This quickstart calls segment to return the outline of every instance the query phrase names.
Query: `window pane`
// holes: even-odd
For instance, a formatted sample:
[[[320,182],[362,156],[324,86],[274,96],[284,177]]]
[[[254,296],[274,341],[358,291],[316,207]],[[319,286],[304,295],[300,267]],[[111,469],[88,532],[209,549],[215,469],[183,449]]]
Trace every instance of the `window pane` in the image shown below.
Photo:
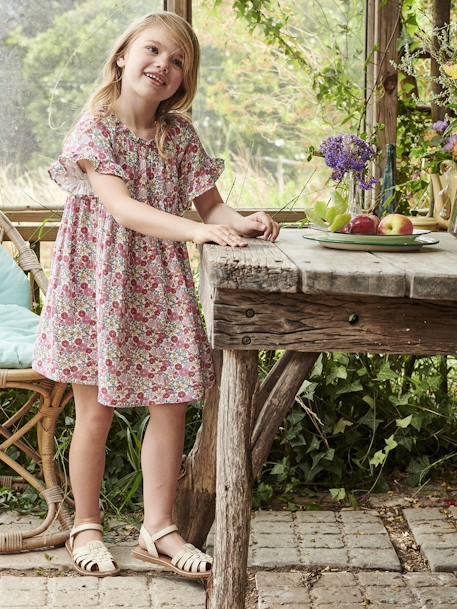
[[[202,46],[202,61],[199,92],[193,110],[194,120],[207,148],[214,154],[226,159],[226,169],[219,183],[224,199],[231,192],[229,202],[234,207],[280,207],[297,195],[306,186],[304,196],[295,202],[295,208],[302,208],[305,202],[324,196],[330,172],[319,157],[307,163],[305,149],[311,145],[318,147],[323,138],[356,129],[356,107],[363,99],[364,76],[363,71],[365,18],[364,3],[353,0],[284,0],[280,3],[270,3],[278,19],[289,18],[285,28],[286,40],[299,47],[309,66],[300,66],[268,44],[258,28],[249,33],[246,21],[236,18],[232,0],[222,0],[219,9],[214,9],[212,0],[202,0],[193,4],[193,23]],[[339,126],[348,117],[348,123]]]
[[[62,140],[79,113],[100,75],[105,58],[113,42],[131,21],[147,12],[163,10],[163,0],[125,0],[121,3],[115,0],[39,0],[2,0],[0,7],[0,105],[2,112],[0,127],[0,206],[6,208],[29,205],[41,208],[64,204],[65,193],[47,177],[47,168],[61,150]]]

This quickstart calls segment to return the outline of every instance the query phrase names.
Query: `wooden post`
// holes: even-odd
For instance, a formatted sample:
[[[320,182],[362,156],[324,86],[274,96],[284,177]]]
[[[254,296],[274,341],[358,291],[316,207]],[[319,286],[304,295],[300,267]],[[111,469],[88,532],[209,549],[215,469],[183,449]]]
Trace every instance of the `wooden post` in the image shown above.
[[[374,118],[373,114],[374,106],[373,102],[375,93],[374,88],[375,79],[374,62],[373,58],[375,42],[375,23],[376,19],[375,0],[367,0],[366,5],[366,21],[365,44],[365,59],[366,63],[365,76],[365,97],[366,109],[365,126],[370,132],[374,125]]]
[[[207,608],[212,609],[245,609],[248,549],[250,528],[252,477],[251,450],[251,431],[250,427],[252,399],[257,377],[258,352],[253,350],[228,350],[223,352],[223,362],[218,419],[217,444],[217,469],[216,514],[214,557],[212,580],[209,584]]]
[[[386,148],[387,144],[396,144],[397,98],[397,70],[390,64],[391,60],[398,61],[397,42],[399,33],[400,13],[399,0],[369,0],[367,7],[368,13],[367,56],[372,56],[367,69],[372,71],[372,75],[367,79],[367,94],[368,106],[367,110],[368,128],[372,128],[378,124],[383,124],[385,128],[379,131],[379,141],[383,157],[377,172],[379,177],[382,173],[384,168]]]
[[[380,132],[379,137],[384,156],[382,163],[382,170],[385,163],[386,144],[396,144],[397,131],[396,127],[397,115],[397,70],[391,65],[390,60],[398,61],[397,44],[399,31],[400,9],[398,0],[390,0],[386,3],[382,0],[377,0],[377,9],[378,15],[376,36],[379,47],[377,54],[377,81],[381,87],[381,96],[375,96],[375,118],[377,123],[385,124],[385,128]]]
[[[433,5],[433,28],[442,28],[449,24],[450,20],[451,0],[434,0]],[[446,112],[446,108],[435,103],[431,103],[432,122],[443,120]],[[440,76],[440,68],[436,60],[432,56],[430,69],[431,71],[431,76],[435,79]],[[434,95],[441,93],[442,88],[439,82],[432,80],[432,90]],[[434,37],[433,43],[435,50],[438,51],[440,46],[438,38]]]
[[[178,526],[183,537],[198,547],[203,547],[214,521],[215,507],[216,477],[216,464],[217,418],[219,399],[220,374],[222,366],[222,351],[216,349],[213,353],[213,358],[217,380],[217,384],[206,392],[205,401],[202,417],[202,423],[198,431],[194,445],[184,462],[184,473],[179,477],[176,500],[174,505],[173,520]]]
[[[192,23],[192,0],[166,0],[166,10],[173,12],[179,15],[185,19],[190,23]]]

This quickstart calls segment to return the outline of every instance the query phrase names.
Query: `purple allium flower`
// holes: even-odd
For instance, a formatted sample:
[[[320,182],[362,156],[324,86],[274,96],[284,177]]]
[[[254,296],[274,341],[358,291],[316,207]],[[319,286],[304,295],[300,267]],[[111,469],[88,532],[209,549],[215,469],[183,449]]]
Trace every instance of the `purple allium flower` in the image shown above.
[[[438,133],[441,134],[445,132],[449,125],[448,121],[444,120],[440,120],[432,124],[432,129]]]
[[[443,147],[443,150],[447,152],[452,153],[455,145],[457,144],[457,134],[454,134],[449,137]]]
[[[370,190],[377,182],[376,178],[372,178],[367,182],[364,178],[368,163],[376,154],[375,149],[366,142],[358,137],[353,135],[338,135],[340,136],[330,137],[323,141],[320,147],[320,151],[324,154],[326,164],[333,170],[331,178],[336,181],[341,181],[347,173],[351,172],[363,190]]]

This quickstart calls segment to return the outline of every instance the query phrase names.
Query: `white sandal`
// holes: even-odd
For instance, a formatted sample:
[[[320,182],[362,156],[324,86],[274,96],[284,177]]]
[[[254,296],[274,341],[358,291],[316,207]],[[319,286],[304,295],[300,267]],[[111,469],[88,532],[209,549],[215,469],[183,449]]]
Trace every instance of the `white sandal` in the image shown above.
[[[172,532],[178,530],[177,526],[173,524],[152,535],[142,526],[140,531],[140,535],[146,543],[147,551],[142,548],[138,545],[132,552],[133,556],[138,559],[147,562],[160,565],[166,569],[173,571],[189,579],[208,579],[211,574],[212,557],[204,553],[190,543],[186,543],[181,550],[172,557],[167,556],[159,553],[154,542]]]
[[[85,545],[73,550],[75,536],[79,533],[86,530],[94,530],[103,531],[103,525],[96,523],[89,523],[73,527],[65,546],[71,557],[74,567],[80,574],[98,577],[103,577],[118,574],[120,571],[113,559],[113,557],[103,542],[99,540],[90,541]]]

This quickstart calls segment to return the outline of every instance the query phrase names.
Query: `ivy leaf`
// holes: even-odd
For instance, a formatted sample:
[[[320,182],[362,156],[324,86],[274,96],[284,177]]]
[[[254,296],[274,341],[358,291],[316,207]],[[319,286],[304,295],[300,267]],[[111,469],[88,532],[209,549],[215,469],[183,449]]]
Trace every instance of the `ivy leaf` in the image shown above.
[[[398,446],[398,443],[394,440],[394,436],[392,434],[390,437],[385,440],[386,447],[385,448],[386,456],[392,450]]]
[[[382,450],[378,450],[373,456],[370,460],[369,463],[375,467],[376,467],[383,464],[384,463],[386,459],[386,455]]]
[[[323,366],[323,357],[322,353],[321,353],[315,363],[310,374],[310,378],[312,378],[316,376],[320,376],[322,374]]]
[[[346,492],[345,488],[330,488],[329,491],[333,499],[339,501],[343,501],[346,497]]]
[[[406,428],[410,425],[412,421],[413,416],[412,414],[402,419],[396,419],[396,423],[397,427],[402,428]]]
[[[363,390],[363,387],[359,381],[358,380],[354,382],[349,384],[346,384],[342,387],[338,388],[336,392],[335,393],[336,396],[338,396],[345,393],[361,391]]]
[[[366,402],[370,407],[372,410],[375,406],[375,401],[370,395],[366,395],[364,396],[363,396],[362,400]]]
[[[397,380],[398,378],[398,373],[397,373],[390,368],[390,364],[388,361],[384,361],[379,371],[377,376],[377,380]]]
[[[314,393],[318,385],[318,383],[309,381],[308,379],[305,379],[302,385],[297,393],[297,395],[299,395],[303,394],[303,396],[307,399],[312,400],[314,395]]]
[[[424,421],[424,416],[415,414],[412,419],[411,425],[418,431],[420,431],[422,427],[423,419]]]
[[[323,456],[324,459],[329,461],[333,461],[335,453],[335,449],[333,448],[329,448]]]
[[[347,368],[344,366],[336,366],[331,369],[331,370],[329,374],[327,375],[326,382],[327,385],[331,383],[336,379],[338,378],[345,379],[347,378]]]
[[[320,441],[314,434],[306,452],[309,453],[315,450],[319,449],[320,445]]]
[[[340,418],[334,427],[333,432],[334,434],[343,433],[344,433],[346,427],[352,426],[353,424],[352,422],[346,419],[342,418]]]

